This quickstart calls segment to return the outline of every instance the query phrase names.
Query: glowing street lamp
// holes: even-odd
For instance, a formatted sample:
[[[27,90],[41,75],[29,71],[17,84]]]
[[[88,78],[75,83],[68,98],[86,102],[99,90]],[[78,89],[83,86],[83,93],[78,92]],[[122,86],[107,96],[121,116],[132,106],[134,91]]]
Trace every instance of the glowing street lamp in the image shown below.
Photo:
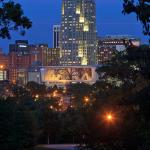
[[[89,98],[88,97],[84,97],[84,100],[85,104],[89,103]]]
[[[108,123],[114,123],[116,119],[114,113],[110,112],[106,113],[104,116],[104,120]]]
[[[0,65],[0,69],[3,69],[4,67],[4,65]]]
[[[108,114],[106,117],[106,118],[108,121],[112,121],[113,119],[113,118],[112,114]]]

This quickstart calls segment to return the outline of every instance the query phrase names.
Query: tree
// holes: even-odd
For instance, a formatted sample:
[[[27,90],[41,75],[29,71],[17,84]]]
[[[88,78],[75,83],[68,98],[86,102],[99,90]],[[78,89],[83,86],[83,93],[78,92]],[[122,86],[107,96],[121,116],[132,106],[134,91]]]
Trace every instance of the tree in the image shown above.
[[[36,97],[34,96],[39,95],[39,97],[43,97],[42,98],[47,94],[46,87],[44,84],[39,84],[35,82],[31,81],[32,82],[28,82],[26,86],[26,87],[30,93],[32,97]]]
[[[150,140],[149,136],[150,132],[149,130],[150,126],[149,121],[149,113],[150,115],[149,106],[149,85],[150,87],[149,76],[149,46],[141,46],[139,47],[128,47],[126,51],[120,52],[110,61],[108,63],[97,69],[100,79],[96,84],[94,84],[95,101],[93,105],[93,114],[88,114],[93,117],[91,117],[91,123],[88,125],[89,133],[86,138],[87,140],[86,142],[90,149],[96,150],[100,150],[104,149],[109,150],[114,150],[118,149],[122,150],[135,149],[146,150],[150,149]],[[107,122],[104,117],[107,112],[112,112],[115,118],[113,123]]]
[[[34,119],[31,112],[28,111],[19,106],[16,102],[8,99],[6,100],[0,100],[0,141],[0,148],[4,150],[8,150],[13,149],[18,150],[22,150],[31,148],[35,146],[35,142],[36,130]]]
[[[13,30],[18,31],[20,31],[21,35],[23,35],[25,34],[25,30],[31,28],[32,24],[30,20],[25,16],[24,15],[21,5],[12,1],[12,0],[8,1],[10,0],[0,0],[0,38],[6,38],[10,39],[11,37],[11,33],[9,33]]]
[[[88,104],[92,104],[90,103],[94,100],[92,98],[91,100],[92,94],[92,86],[88,84],[84,83],[77,83],[75,84],[69,84],[67,87],[67,95],[70,96],[71,104],[73,106],[76,108],[82,107],[86,104],[84,103]],[[87,100],[89,102],[86,102],[86,98]]]
[[[12,86],[12,91],[15,97],[19,99],[17,100],[19,100],[24,97],[29,95],[29,92],[26,90],[27,89],[23,87],[16,84]]]
[[[143,30],[144,34],[150,36],[150,0],[124,0],[123,7],[123,14],[128,14],[135,13],[137,15],[137,19],[143,24]]]

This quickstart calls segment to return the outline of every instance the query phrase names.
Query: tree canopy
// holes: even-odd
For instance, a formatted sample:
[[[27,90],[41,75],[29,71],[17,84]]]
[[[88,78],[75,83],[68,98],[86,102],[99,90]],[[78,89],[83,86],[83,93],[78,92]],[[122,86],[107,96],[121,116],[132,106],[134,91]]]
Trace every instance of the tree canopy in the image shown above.
[[[124,0],[123,7],[123,14],[128,14],[135,13],[137,17],[137,18],[143,25],[143,33],[146,35],[150,36],[150,0]]]
[[[25,16],[22,8],[20,4],[18,3],[13,2],[15,1],[9,0],[11,1],[7,0],[0,0],[0,38],[6,38],[10,39],[11,37],[11,31],[15,30],[16,31],[20,31],[21,35],[23,35],[25,34],[25,30],[31,28],[32,24],[32,23],[29,19],[29,18]]]

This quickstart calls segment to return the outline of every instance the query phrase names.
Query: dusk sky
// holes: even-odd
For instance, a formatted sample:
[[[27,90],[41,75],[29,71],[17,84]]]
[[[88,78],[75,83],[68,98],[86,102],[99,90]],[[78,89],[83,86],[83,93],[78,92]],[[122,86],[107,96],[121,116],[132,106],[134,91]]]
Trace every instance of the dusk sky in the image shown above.
[[[61,0],[17,0],[15,1],[21,3],[22,6],[24,10],[25,15],[29,17],[33,23],[33,27],[29,30],[27,31],[25,36],[20,36],[18,32],[13,32],[12,34],[12,38],[11,40],[3,39],[5,40],[0,39],[0,47],[4,49],[5,52],[8,52],[8,47],[10,43],[14,43],[17,39],[28,40],[30,44],[43,43],[48,43],[50,48],[51,46],[52,48],[52,26],[55,24],[60,24],[61,20]],[[97,28],[98,34],[99,36],[112,35],[131,35],[135,37],[141,38],[142,42],[146,43],[148,38],[144,36],[142,32],[142,28],[141,24],[137,22],[136,17],[134,14],[125,16],[121,13],[122,9],[122,1],[124,0],[96,0],[97,10]]]

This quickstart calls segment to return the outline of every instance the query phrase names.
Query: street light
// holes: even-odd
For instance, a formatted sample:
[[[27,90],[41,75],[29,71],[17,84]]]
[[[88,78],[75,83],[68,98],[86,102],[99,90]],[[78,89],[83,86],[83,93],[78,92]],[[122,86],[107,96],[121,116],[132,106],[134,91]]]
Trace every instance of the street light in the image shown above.
[[[108,121],[112,121],[113,119],[113,118],[112,114],[109,114],[106,116]]]
[[[4,67],[4,65],[0,65],[0,69],[3,69]]]
[[[114,113],[110,112],[106,113],[105,112],[104,119],[107,123],[114,123],[115,119],[115,117]]]
[[[86,105],[89,101],[89,98],[88,97],[84,97],[84,101]]]

